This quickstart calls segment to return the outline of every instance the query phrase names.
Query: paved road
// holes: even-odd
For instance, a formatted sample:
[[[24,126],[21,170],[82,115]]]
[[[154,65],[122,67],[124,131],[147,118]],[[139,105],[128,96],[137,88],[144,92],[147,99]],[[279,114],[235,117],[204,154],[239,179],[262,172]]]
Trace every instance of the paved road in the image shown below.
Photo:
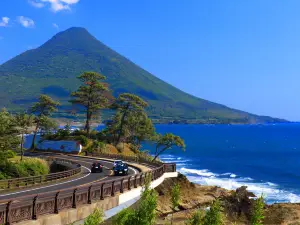
[[[17,190],[11,193],[0,194],[0,201],[17,197],[24,197],[28,195],[32,195],[36,194],[45,193],[52,191],[56,191],[61,190],[67,188],[74,187],[102,180],[109,180],[114,178],[111,168],[112,168],[113,164],[112,162],[97,160],[104,166],[103,173],[91,173],[90,168],[92,163],[96,159],[90,159],[70,156],[51,154],[51,156],[63,158],[70,159],[77,162],[82,165],[83,173],[78,177],[74,178],[70,180],[61,181],[60,183],[50,184],[44,186],[38,187],[34,186],[25,189]],[[134,174],[138,172],[135,168],[129,167],[129,174]]]

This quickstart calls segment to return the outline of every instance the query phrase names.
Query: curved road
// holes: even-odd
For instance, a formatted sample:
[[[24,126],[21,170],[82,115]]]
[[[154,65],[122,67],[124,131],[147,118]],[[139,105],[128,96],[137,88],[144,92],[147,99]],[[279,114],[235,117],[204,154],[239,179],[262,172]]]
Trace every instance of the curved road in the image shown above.
[[[114,178],[113,173],[111,169],[113,167],[113,163],[107,161],[99,160],[69,156],[64,155],[60,154],[51,154],[51,156],[68,159],[78,162],[82,167],[82,174],[78,177],[74,178],[70,178],[70,180],[65,180],[58,183],[50,184],[37,187],[38,186],[33,186],[25,189],[21,189],[13,191],[14,192],[0,194],[0,200],[11,199],[17,197],[24,197],[28,195],[32,195],[42,193],[46,193],[52,191],[58,191],[67,188],[74,187],[91,183],[102,180],[109,180]],[[104,166],[103,173],[91,173],[90,168],[94,161],[100,162]],[[135,174],[139,172],[135,169],[129,166],[129,174]]]

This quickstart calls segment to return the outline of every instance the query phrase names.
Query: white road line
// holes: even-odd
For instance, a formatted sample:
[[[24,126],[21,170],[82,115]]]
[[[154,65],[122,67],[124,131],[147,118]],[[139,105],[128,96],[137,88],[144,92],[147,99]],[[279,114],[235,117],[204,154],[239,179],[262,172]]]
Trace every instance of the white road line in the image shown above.
[[[86,175],[82,177],[71,180],[64,182],[56,184],[45,186],[37,188],[27,190],[16,192],[0,195],[0,197],[3,197],[16,194],[23,193],[36,190],[42,189],[55,186],[68,183],[82,179],[90,175],[91,174],[91,170],[88,168],[84,166],[81,167],[83,167],[89,171],[90,172]]]

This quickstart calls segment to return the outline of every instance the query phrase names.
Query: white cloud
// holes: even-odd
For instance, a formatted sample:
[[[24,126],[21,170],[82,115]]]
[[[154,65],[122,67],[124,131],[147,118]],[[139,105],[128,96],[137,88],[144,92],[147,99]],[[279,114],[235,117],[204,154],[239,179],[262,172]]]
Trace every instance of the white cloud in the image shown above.
[[[55,29],[59,29],[59,26],[55,23],[52,24]]]
[[[38,8],[43,8],[45,6],[44,3],[40,2],[37,0],[28,0],[29,4],[30,4],[35,7]]]
[[[31,19],[23,16],[19,16],[18,18],[17,16],[17,20],[23,27],[28,28],[33,28],[35,25],[34,21]]]
[[[10,18],[6,17],[2,17],[2,19],[0,21],[0,27],[7,27],[9,22]]]
[[[71,8],[70,6],[78,3],[81,0],[28,0],[30,4],[34,6],[35,7],[40,8],[44,7],[46,3],[50,4],[50,7],[53,12],[56,12],[66,10],[71,10]]]

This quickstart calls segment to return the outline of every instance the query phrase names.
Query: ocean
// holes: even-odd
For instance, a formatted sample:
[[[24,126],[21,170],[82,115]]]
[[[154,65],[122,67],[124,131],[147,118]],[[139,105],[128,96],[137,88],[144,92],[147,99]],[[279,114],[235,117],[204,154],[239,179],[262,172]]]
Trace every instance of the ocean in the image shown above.
[[[293,124],[257,125],[157,125],[156,130],[160,133],[166,133],[171,132],[182,137],[185,141],[186,145],[186,151],[182,151],[178,149],[167,150],[160,158],[166,162],[177,162],[177,171],[185,175],[192,182],[204,185],[214,185],[233,190],[241,186],[247,186],[248,190],[258,195],[263,195],[268,203],[283,202],[300,202],[300,124]],[[154,146],[148,145],[143,146],[150,150],[154,150]]]
[[[170,132],[180,136],[185,140],[186,146],[186,151],[174,148],[165,152],[160,158],[166,162],[176,162],[177,166],[177,171],[187,176],[190,181],[203,185],[214,185],[233,190],[241,186],[247,186],[248,190],[258,195],[263,195],[268,203],[283,202],[300,202],[300,124],[295,123],[291,124],[259,125],[156,125],[156,131],[160,133],[166,133]],[[148,144],[144,144],[143,148],[153,152],[155,146]],[[32,137],[27,136],[27,146]],[[104,126],[99,126],[99,130]]]

